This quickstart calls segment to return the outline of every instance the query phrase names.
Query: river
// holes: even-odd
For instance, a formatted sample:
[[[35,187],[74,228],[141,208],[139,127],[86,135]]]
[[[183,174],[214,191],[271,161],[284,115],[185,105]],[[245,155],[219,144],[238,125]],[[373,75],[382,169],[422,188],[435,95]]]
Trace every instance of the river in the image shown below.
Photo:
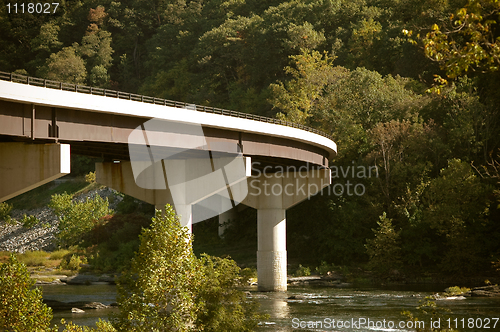
[[[364,286],[345,288],[290,287],[286,293],[261,293],[249,288],[253,296],[261,305],[260,311],[269,314],[269,318],[261,323],[257,331],[261,332],[274,331],[414,331],[401,314],[405,310],[417,313],[416,308],[425,297],[441,291],[447,286],[441,285],[407,285],[379,287]],[[452,313],[449,320],[431,320],[430,316],[421,320],[426,327],[432,324],[439,324],[443,327],[450,325],[465,331],[484,331],[487,324],[491,331],[500,330],[500,298],[488,298],[470,297],[462,300],[444,300],[436,301],[440,307],[450,309]],[[116,287],[111,285],[61,286],[42,286],[44,298],[66,302],[79,301],[94,301],[110,304],[115,302]],[[62,317],[77,324],[93,326],[99,317],[105,318],[118,309],[107,309],[103,310],[88,310],[83,314],[73,314],[69,312],[54,312],[54,323],[58,323]],[[483,329],[478,329],[478,325],[483,325]],[[289,298],[295,295],[295,299]]]

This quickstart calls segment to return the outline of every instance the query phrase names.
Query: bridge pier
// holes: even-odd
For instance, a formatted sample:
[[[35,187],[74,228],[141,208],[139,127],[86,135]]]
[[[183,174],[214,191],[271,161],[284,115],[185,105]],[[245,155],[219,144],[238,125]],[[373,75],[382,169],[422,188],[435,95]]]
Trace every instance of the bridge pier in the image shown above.
[[[0,143],[0,203],[70,173],[70,146],[67,144],[26,144],[25,143]]]
[[[212,206],[210,198],[216,196],[220,198],[215,202],[220,205],[231,200],[241,201],[244,197],[246,186],[246,180],[251,171],[249,167],[243,166],[250,163],[250,158],[239,157],[235,158],[213,158],[212,163],[216,165],[225,165],[212,172],[211,159],[188,159],[162,160],[152,165],[151,163],[142,165],[136,163],[132,165],[130,161],[115,163],[96,163],[96,181],[125,194],[154,205],[158,209],[163,209],[166,204],[172,205],[180,218],[181,225],[187,227],[191,233],[193,223],[204,220],[217,215],[225,209],[216,208],[212,211],[205,209],[201,215],[193,216],[193,206],[196,204]],[[142,172],[134,172],[133,167],[138,167]],[[207,164],[210,172],[207,173]]]
[[[316,194],[331,183],[331,174],[329,168],[295,172],[263,173],[249,179],[249,192],[247,198],[241,203],[257,209],[257,218],[258,248],[257,255],[258,289],[262,291],[287,291],[287,262],[286,239],[286,210],[291,207]]]

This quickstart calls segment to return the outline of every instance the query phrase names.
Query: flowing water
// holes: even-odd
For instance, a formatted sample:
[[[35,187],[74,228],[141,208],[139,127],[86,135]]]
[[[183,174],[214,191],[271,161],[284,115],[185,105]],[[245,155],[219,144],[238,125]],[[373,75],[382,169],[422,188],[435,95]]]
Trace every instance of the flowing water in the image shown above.
[[[401,313],[406,310],[418,314],[416,308],[425,297],[444,290],[445,285],[406,285],[408,286],[368,287],[334,288],[292,287],[285,293],[262,293],[250,288],[252,295],[261,305],[260,311],[269,315],[269,318],[261,322],[257,331],[261,332],[272,331],[414,331]],[[441,307],[450,309],[452,313],[448,320],[437,321],[429,316],[422,319],[421,323],[427,327],[431,324],[440,324],[442,328],[450,325],[464,331],[500,331],[500,298],[469,298],[463,299],[452,299],[435,301]],[[43,298],[67,302],[80,301],[94,301],[109,304],[115,302],[116,290],[115,286],[106,285],[72,286],[43,286]],[[109,313],[116,312],[117,308],[107,310],[88,310],[83,314],[73,314],[69,312],[54,312],[54,323],[58,323],[62,317],[77,324],[93,326],[99,317],[105,318]],[[483,329],[477,329],[480,324]]]

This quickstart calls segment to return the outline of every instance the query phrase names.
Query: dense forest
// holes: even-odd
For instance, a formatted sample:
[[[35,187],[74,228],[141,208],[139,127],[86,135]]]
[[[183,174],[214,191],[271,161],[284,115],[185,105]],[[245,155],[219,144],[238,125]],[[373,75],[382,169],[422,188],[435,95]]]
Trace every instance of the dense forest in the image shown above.
[[[74,83],[78,83],[286,119],[320,129],[333,137],[338,145],[338,155],[331,163],[332,169],[356,171],[334,173],[332,186],[329,191],[297,206],[287,212],[289,258],[299,257],[307,263],[364,264],[382,276],[419,275],[436,272],[455,276],[488,275],[500,267],[500,97],[499,86],[500,28],[495,20],[499,19],[500,3],[493,0],[275,0],[266,1],[246,0],[62,0],[52,14],[17,13],[3,0],[0,16],[0,70]],[[348,184],[358,185],[358,191],[342,192],[331,189],[336,184]],[[377,165],[378,174],[361,174],[356,170]]]

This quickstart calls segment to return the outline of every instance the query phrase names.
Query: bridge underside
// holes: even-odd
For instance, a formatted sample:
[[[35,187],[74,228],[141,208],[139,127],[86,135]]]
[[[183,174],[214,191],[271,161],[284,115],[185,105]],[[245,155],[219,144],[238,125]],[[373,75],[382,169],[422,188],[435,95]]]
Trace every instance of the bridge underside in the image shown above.
[[[141,125],[149,119],[122,115],[94,113],[95,112],[34,105],[0,100],[0,141],[23,141],[58,142],[72,145],[72,153],[102,158],[104,160],[129,160],[128,139],[133,130]],[[265,162],[270,165],[277,164],[285,165],[309,163],[315,165],[328,166],[329,153],[314,145],[294,140],[220,128],[203,127],[203,134],[207,144],[199,149],[223,153],[228,145],[239,145],[244,155],[257,157],[259,161]],[[170,141],[165,143],[167,148],[185,150],[197,137],[180,132],[170,134]]]
[[[234,182],[248,184],[248,196],[241,203],[257,209],[259,242],[258,261],[259,289],[266,291],[286,291],[286,209],[315,194],[331,183],[328,162],[332,152],[301,140],[238,130],[225,129],[221,123],[221,127],[204,127],[202,136],[172,131],[154,149],[161,149],[161,154],[175,155],[172,165],[183,160],[193,160],[208,152],[216,159],[222,160],[235,153],[227,153],[228,146],[238,146],[238,157],[251,161],[251,166]],[[3,161],[11,159],[17,167],[4,163],[0,165],[0,170],[5,172],[0,187],[9,188],[8,192],[1,194],[1,201],[58,177],[69,173],[69,160],[65,159],[71,146],[71,153],[99,158],[103,162],[97,168],[99,181],[115,189],[144,200],[151,201],[158,207],[173,201],[168,193],[156,190],[144,191],[139,194],[132,188],[136,180],[123,167],[130,163],[130,150],[129,135],[151,118],[103,113],[67,108],[44,106],[4,100],[0,100],[0,155]],[[206,194],[195,199],[187,198],[175,207],[180,215],[191,216],[193,206],[199,198],[208,199]],[[16,188],[7,180],[21,174],[36,174],[37,177],[22,182],[23,188]],[[187,174],[183,166],[172,166],[182,177]],[[202,138],[205,143],[193,149],[193,144]],[[232,201],[234,197],[230,196],[220,202]],[[213,191],[211,196],[216,197],[220,192]],[[217,199],[206,204],[219,204]],[[222,217],[230,218],[231,212]]]

